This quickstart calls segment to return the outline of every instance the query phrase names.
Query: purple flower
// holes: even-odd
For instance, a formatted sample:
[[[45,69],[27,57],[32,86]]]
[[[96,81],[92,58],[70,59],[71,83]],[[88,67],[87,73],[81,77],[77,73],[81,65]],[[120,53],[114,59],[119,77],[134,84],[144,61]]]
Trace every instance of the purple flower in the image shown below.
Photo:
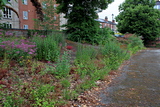
[[[34,54],[31,52],[27,53],[30,54]]]
[[[0,47],[4,49],[5,47],[5,45],[0,45]]]
[[[47,63],[52,63],[49,61],[47,61]]]

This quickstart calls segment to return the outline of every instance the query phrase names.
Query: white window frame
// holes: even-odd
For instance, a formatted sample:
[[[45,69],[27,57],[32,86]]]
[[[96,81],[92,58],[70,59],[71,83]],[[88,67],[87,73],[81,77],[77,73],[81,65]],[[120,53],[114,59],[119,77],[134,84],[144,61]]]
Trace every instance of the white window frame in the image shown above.
[[[23,0],[23,4],[26,5],[28,4],[28,1],[27,0]]]
[[[12,28],[12,23],[4,23],[3,27],[4,26],[6,28]]]
[[[11,19],[12,17],[12,10],[8,8],[4,7],[3,14],[3,18]]]
[[[157,5],[157,9],[160,9],[160,5]]]
[[[23,11],[23,19],[26,19],[27,21],[28,17],[28,11]]]
[[[28,25],[23,25],[23,29],[28,29]]]

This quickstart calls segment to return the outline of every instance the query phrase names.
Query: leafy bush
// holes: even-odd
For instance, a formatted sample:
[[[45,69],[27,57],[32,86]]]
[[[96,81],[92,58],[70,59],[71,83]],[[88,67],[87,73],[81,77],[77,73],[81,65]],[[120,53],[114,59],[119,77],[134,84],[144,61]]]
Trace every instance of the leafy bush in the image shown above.
[[[69,53],[65,52],[64,53],[62,56],[62,58],[59,58],[57,63],[56,66],[54,73],[53,71],[52,73],[56,75],[57,78],[61,78],[66,77],[69,75],[70,68],[70,64],[68,54]]]
[[[7,56],[7,58],[16,60],[18,61],[22,56],[25,60],[28,56],[35,56],[36,49],[36,45],[34,43],[27,40],[20,39],[22,40],[9,41],[11,40],[3,41],[0,43],[0,51],[1,49],[0,56],[2,57],[6,57],[4,56],[6,52],[7,54],[6,58]]]
[[[105,45],[103,49],[102,47],[102,53],[105,57],[105,59],[104,59],[106,63],[107,66],[108,64],[108,67],[112,70],[117,69],[122,62],[123,61],[129,58],[129,53],[128,55],[127,51],[123,50],[120,48],[120,44],[116,41],[108,41],[108,43],[107,41]]]
[[[109,28],[103,28],[99,29],[97,37],[98,44],[101,44],[103,45],[107,42],[105,41],[110,41],[115,40],[115,37],[113,36],[114,32],[110,30],[112,29]]]
[[[72,19],[68,20],[69,24],[68,22],[66,33],[68,34],[68,39],[73,41],[77,42],[81,41],[79,42],[95,43],[98,43],[97,34],[98,36],[99,23],[94,20],[94,19],[89,17],[89,18],[87,17],[88,20],[83,20],[83,21],[84,22],[80,22],[82,21],[80,18],[81,21],[73,22],[75,23],[70,23],[71,20],[74,20]]]
[[[64,39],[62,36],[63,35],[55,34],[56,35],[52,34],[54,35],[50,35],[44,36],[45,35],[37,36],[33,37],[33,38],[32,42],[33,40],[36,44],[37,48],[36,54],[36,58],[39,60],[55,61],[57,61],[60,53],[60,47],[59,45],[63,43]]]
[[[143,49],[144,47],[144,46],[143,42],[141,38],[135,35],[131,36],[127,39],[129,39],[129,43],[127,47],[130,52],[131,50],[131,55],[133,52],[133,54],[137,52],[139,50]]]
[[[94,49],[95,48],[90,46],[86,47],[82,45],[80,45],[79,44],[78,49],[76,53],[76,61],[81,63],[82,62],[90,61],[90,60],[95,58],[97,54],[97,51]]]

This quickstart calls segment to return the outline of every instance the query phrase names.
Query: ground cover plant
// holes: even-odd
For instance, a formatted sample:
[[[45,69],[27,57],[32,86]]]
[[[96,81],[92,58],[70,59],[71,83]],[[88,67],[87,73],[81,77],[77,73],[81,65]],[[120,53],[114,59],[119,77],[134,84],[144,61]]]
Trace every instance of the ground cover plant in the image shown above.
[[[75,43],[69,45],[62,34],[51,33],[47,35],[40,35],[39,36],[37,32],[33,37],[29,38],[22,37],[8,36],[4,35],[0,37],[0,106],[5,107],[48,107],[71,106],[69,102],[77,99],[79,94],[87,90],[97,86],[96,81],[100,80],[104,80],[110,71],[117,69],[122,62],[130,57],[130,52],[119,47],[121,44],[111,38],[110,41],[106,41],[105,45],[97,46]],[[140,44],[132,42],[138,46]]]

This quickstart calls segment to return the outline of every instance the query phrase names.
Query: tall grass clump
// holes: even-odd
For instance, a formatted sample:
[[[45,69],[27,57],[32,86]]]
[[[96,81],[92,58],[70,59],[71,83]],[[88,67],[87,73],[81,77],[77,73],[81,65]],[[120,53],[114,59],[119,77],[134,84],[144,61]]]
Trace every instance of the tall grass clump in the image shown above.
[[[51,72],[56,75],[57,78],[64,78],[68,76],[69,75],[70,67],[70,61],[69,63],[70,59],[70,58],[67,52],[64,52],[64,53],[61,58],[58,59],[55,69],[55,72]]]
[[[85,62],[90,61],[90,60],[95,58],[97,54],[97,51],[93,48],[95,47],[87,46],[87,47],[82,45],[78,45],[78,48],[76,54],[76,61],[80,63],[84,63]]]
[[[127,48],[131,53],[132,54],[136,53],[137,51],[143,49],[144,47],[143,40],[139,37],[135,35],[131,36],[128,38],[129,42],[128,46],[127,47]]]
[[[39,60],[53,61],[57,61],[60,54],[60,46],[63,45],[64,41],[63,35],[57,34],[51,34],[53,35],[48,35],[46,36],[42,35],[33,37],[33,41],[36,43],[37,49],[36,54],[36,58]]]
[[[120,48],[120,44],[116,41],[107,41],[104,47],[103,49],[102,47],[102,51],[101,49],[103,55],[105,56],[104,61],[105,59],[106,64],[111,70],[115,70],[118,69],[118,68],[123,61],[129,58],[129,54],[127,53],[128,52]]]

